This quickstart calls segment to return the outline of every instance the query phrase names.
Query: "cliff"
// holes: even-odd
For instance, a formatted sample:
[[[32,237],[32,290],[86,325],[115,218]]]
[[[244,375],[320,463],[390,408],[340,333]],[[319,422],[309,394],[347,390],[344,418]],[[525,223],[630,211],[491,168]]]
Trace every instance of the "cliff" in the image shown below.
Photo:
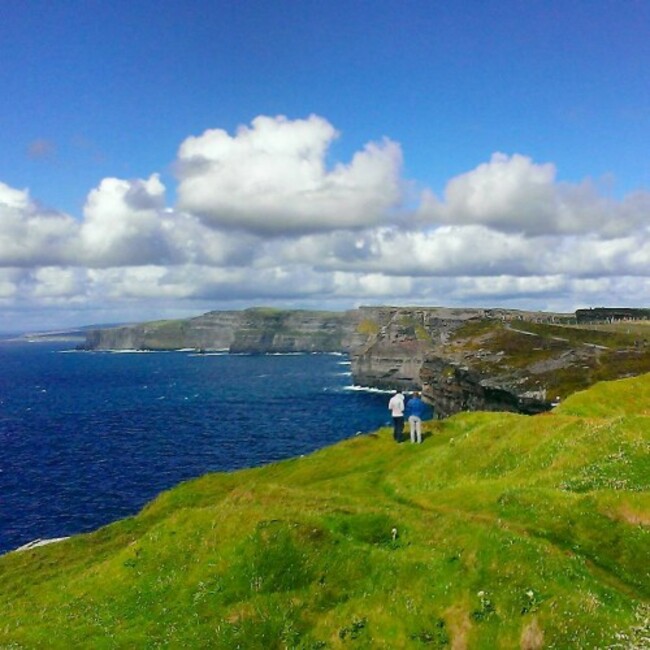
[[[448,340],[430,350],[424,359],[420,373],[423,393],[437,408],[442,417],[464,410],[511,411],[532,414],[547,410],[571,394],[601,381],[633,376],[650,371],[650,347],[632,330],[624,332],[556,324],[519,318],[511,320],[473,320],[456,329]]]
[[[474,309],[387,307],[362,307],[344,312],[261,309],[238,311],[213,311],[192,319],[153,322],[87,332],[85,349],[172,349],[223,350],[248,353],[319,352],[344,352],[350,355],[352,373],[355,384],[388,389],[420,389],[441,417],[465,410],[510,411],[532,414],[550,409],[557,401],[598,381],[636,375],[650,371],[649,321],[640,321],[637,326],[627,321],[622,331],[620,324],[576,324],[576,315],[497,309]]]
[[[243,312],[243,316],[235,332],[230,348],[231,352],[265,353],[272,352],[348,352],[359,344],[364,338],[358,331],[359,314],[355,310],[340,313],[334,312],[290,311],[256,309]]]
[[[368,334],[367,342],[351,351],[352,371],[357,384],[388,389],[400,387],[407,390],[421,387],[420,372],[428,353],[446,342],[458,328],[471,319],[491,319],[497,316],[492,312],[480,309],[422,308],[361,308],[362,324]]]
[[[575,315],[498,309],[398,308],[365,310],[365,321],[375,325],[365,344],[351,352],[353,377],[358,384],[384,388],[421,389],[426,400],[432,404],[440,418],[462,411],[508,411],[533,414],[549,410],[560,400],[599,381],[637,375],[650,371],[649,321],[626,322],[624,329],[613,325],[577,325]]]
[[[87,332],[85,344],[81,347],[90,350],[122,350],[126,349],[149,350],[192,349],[205,351],[218,350],[253,353],[308,352],[332,352],[347,351],[360,344],[364,337],[357,332],[358,313],[354,311],[346,312],[326,312],[266,309],[261,308],[241,311],[213,311],[195,318],[152,322],[105,329],[97,329]]]
[[[234,338],[234,333],[241,319],[241,312],[225,311],[223,312],[211,312],[195,318],[182,320],[157,321],[116,327],[89,330],[86,334],[86,340],[83,348],[89,350],[162,350],[186,348],[220,350],[229,348]]]

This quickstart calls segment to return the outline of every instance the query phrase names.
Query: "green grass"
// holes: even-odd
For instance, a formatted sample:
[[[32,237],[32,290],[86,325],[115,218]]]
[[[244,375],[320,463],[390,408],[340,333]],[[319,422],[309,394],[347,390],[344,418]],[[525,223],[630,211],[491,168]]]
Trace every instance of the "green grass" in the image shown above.
[[[245,471],[208,475],[162,494],[138,515],[92,533],[30,551],[11,553],[0,558],[0,648],[347,648],[649,648],[650,628],[650,374],[636,378],[600,384],[570,397],[551,413],[533,417],[493,413],[468,413],[426,424],[424,445],[395,445],[388,429],[354,438],[308,456]]]
[[[373,336],[377,335],[380,330],[380,325],[376,322],[372,320],[368,319],[364,319],[359,322],[357,328],[357,332],[369,336]]]
[[[532,332],[545,337],[555,337],[566,339],[573,344],[583,343],[615,347],[633,346],[638,339],[638,328],[608,327],[604,326],[598,327],[559,325],[521,321],[515,321],[510,326],[525,331]]]
[[[639,320],[635,321],[618,321],[611,323],[601,324],[591,323],[580,326],[585,329],[589,329],[598,331],[613,332],[617,332],[632,335],[636,338],[647,338],[650,334],[650,320]]]

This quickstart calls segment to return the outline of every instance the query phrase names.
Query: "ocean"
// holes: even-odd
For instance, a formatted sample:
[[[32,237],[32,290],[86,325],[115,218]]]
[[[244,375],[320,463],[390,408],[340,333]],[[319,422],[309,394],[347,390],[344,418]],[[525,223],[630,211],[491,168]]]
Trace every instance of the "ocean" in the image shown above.
[[[211,472],[252,467],[308,453],[354,435],[374,430],[388,423],[387,395],[351,387],[350,364],[344,355],[318,354],[262,355],[198,354],[191,352],[77,352],[67,343],[0,343],[0,554],[37,539],[59,537],[90,531],[138,511],[157,494],[186,480]]]

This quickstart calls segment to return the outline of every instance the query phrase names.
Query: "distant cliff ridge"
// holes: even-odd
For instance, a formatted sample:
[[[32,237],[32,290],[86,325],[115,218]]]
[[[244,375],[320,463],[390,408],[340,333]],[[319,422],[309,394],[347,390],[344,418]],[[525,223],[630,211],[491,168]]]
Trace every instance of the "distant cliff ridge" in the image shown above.
[[[497,309],[363,307],[343,312],[284,310],[259,308],[240,311],[213,311],[192,319],[161,321],[88,331],[83,348],[93,350],[168,350],[172,349],[225,350],[242,353],[343,352],[350,355],[353,380],[358,385],[391,389],[420,389],[441,417],[465,410],[501,410],[535,413],[550,409],[555,401],[599,381],[650,372],[650,347],[647,342],[650,321],[643,320],[649,310],[616,310],[618,317],[630,322],[636,313],[640,318],[638,327],[626,326],[624,330],[611,323],[612,314],[603,311],[582,315]]]
[[[97,350],[122,350],[126,349],[149,350],[194,349],[207,351],[216,350],[227,350],[231,352],[265,353],[274,352],[331,352],[348,351],[364,338],[357,334],[358,312],[326,312],[266,309],[251,309],[242,311],[213,311],[194,318],[178,320],[159,321],[88,331],[84,349]]]

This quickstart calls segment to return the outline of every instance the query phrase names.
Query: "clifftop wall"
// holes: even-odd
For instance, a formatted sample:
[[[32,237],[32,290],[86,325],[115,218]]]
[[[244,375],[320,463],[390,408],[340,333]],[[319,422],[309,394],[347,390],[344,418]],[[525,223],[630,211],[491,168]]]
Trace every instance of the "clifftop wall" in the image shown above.
[[[577,323],[600,323],[620,321],[643,320],[650,320],[650,309],[630,308],[603,308],[579,309],[575,311],[576,319]]]

